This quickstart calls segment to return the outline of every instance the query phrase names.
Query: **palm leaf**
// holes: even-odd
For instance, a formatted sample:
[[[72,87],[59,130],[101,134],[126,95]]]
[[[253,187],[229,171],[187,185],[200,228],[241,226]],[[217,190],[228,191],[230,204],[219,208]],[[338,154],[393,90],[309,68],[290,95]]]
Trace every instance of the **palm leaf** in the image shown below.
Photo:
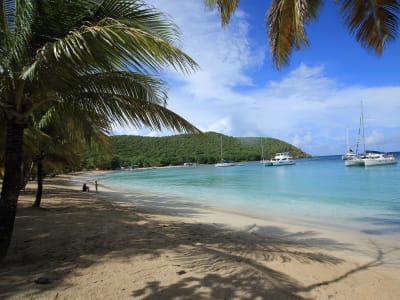
[[[109,124],[117,123],[123,126],[125,125],[132,124],[137,127],[147,126],[153,129],[161,129],[165,127],[178,131],[184,131],[198,134],[199,130],[179,116],[166,108],[166,93],[163,82],[146,75],[129,72],[112,72],[80,76],[79,80],[81,83],[71,90],[63,91],[59,91],[51,97],[47,96],[43,99],[52,99],[54,111],[68,112],[69,116],[73,116],[80,122],[86,121],[89,124],[98,124],[105,133],[109,128]],[[46,109],[48,114],[53,111],[47,108],[46,101],[41,104]],[[42,116],[42,122],[47,119]],[[54,98],[59,99],[54,103]]]
[[[171,43],[177,40],[179,36],[179,28],[170,20],[168,16],[155,9],[148,6],[142,1],[110,0],[103,0],[91,13],[87,20],[94,24],[106,18],[117,19],[122,23],[128,26],[140,29],[146,31]]]
[[[15,2],[15,16],[14,20],[15,22],[13,30],[13,39],[12,44],[8,51],[10,54],[10,66],[17,72],[32,59],[30,57],[30,42],[32,35],[33,16],[35,13],[35,1],[31,0],[19,0]]]
[[[165,41],[139,29],[129,27],[114,20],[104,20],[99,26],[83,27],[79,30],[71,33],[65,38],[55,42],[46,44],[39,52],[36,61],[24,71],[21,78],[36,81],[44,81],[50,84],[55,81],[45,77],[51,72],[53,79],[69,81],[84,73],[92,73],[101,70],[122,70],[128,68],[143,73],[156,72],[169,65],[180,71],[187,73],[198,68],[197,64],[184,52]]]
[[[399,24],[398,16],[400,13],[400,2],[396,0],[340,0],[341,10],[343,16],[350,33],[355,35],[357,41],[360,42],[363,47],[372,49],[379,55],[382,53],[386,43],[392,41],[396,38]]]
[[[229,23],[230,19],[231,16],[237,7],[239,2],[239,0],[205,0],[205,3],[206,7],[213,8],[217,8],[221,18],[221,22],[223,26],[227,25]]]
[[[299,50],[301,47],[308,46],[308,41],[305,28],[306,23],[316,18],[317,12],[321,4],[321,0],[273,0],[267,14],[266,23],[272,58],[274,63],[278,69],[283,65],[288,64],[290,55],[293,48]]]
[[[116,123],[123,126],[128,125],[132,125],[136,127],[141,127],[145,126],[154,129],[159,130],[163,128],[169,128],[173,130],[194,133],[199,133],[199,130],[183,118],[168,109],[164,106],[150,102],[142,98],[136,98],[123,96],[119,96],[107,94],[91,94],[86,94],[86,97],[67,98],[64,105],[76,112],[85,110],[85,114],[95,122],[99,122],[100,118],[108,124]]]

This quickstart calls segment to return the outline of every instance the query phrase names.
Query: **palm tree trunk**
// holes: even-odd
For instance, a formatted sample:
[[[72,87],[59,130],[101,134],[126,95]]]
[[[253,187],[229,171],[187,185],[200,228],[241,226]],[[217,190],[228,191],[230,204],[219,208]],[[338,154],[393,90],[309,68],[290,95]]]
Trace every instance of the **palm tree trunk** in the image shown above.
[[[39,208],[41,203],[43,187],[43,162],[44,156],[42,152],[38,157],[37,160],[37,189],[35,201],[32,207],[37,208]]]
[[[22,124],[11,123],[7,124],[5,158],[5,171],[2,188],[0,202],[0,261],[6,256],[11,240],[14,224],[19,193],[20,191],[22,154],[23,148],[23,135],[24,125]]]

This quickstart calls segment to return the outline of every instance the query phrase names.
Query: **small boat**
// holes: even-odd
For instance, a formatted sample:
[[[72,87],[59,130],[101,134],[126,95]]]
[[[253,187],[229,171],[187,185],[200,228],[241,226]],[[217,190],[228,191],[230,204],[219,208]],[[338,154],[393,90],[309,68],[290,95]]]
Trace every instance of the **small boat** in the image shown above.
[[[221,136],[221,144],[220,148],[221,160],[220,162],[215,164],[214,166],[217,167],[228,167],[235,166],[236,164],[235,162],[231,160],[227,160],[223,159],[223,153],[222,138],[222,134]]]
[[[364,165],[367,166],[374,166],[383,165],[396,164],[397,162],[395,157],[393,154],[389,155],[385,153],[379,152],[373,151],[375,152],[370,152],[366,154],[366,155],[362,160],[364,161]]]
[[[216,163],[215,166],[216,167],[227,167],[234,166],[237,164],[233,161],[229,160],[221,160],[221,162],[220,163]]]
[[[273,166],[290,165],[294,165],[295,163],[295,161],[291,156],[290,157],[288,152],[284,152],[280,153],[277,153],[274,158],[273,158],[269,161],[267,161],[263,164],[266,166]]]

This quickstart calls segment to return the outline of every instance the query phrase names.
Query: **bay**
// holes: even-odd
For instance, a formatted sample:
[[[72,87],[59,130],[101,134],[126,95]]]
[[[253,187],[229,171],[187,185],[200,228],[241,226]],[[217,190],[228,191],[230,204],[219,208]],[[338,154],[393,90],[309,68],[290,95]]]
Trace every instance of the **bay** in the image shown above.
[[[172,199],[238,212],[263,218],[273,215],[274,217],[343,229],[355,230],[374,235],[387,235],[400,234],[400,164],[374,167],[345,167],[339,155],[297,160],[294,166],[266,167],[257,162],[244,163],[238,166],[223,168],[216,168],[210,165],[191,167],[177,167],[127,171],[116,171],[96,177],[102,184],[121,192],[132,192],[139,191],[157,196],[159,200]]]

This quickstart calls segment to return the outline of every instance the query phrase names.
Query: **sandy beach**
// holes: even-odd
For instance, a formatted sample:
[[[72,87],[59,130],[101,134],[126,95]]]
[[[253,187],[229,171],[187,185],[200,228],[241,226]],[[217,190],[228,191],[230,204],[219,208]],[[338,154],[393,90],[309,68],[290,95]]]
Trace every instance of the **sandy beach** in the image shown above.
[[[263,220],[223,211],[210,210],[176,202],[158,207],[156,197],[144,194],[124,195],[99,187],[99,192],[95,194],[93,184],[89,193],[81,191],[83,176],[79,175],[64,175],[46,179],[41,209],[31,209],[35,194],[35,185],[31,182],[25,191],[21,193],[12,243],[7,257],[0,265],[0,299],[381,299],[400,299],[400,243],[398,239],[382,238],[365,234],[334,231],[323,228],[310,228],[301,224],[292,224],[278,220]]]

